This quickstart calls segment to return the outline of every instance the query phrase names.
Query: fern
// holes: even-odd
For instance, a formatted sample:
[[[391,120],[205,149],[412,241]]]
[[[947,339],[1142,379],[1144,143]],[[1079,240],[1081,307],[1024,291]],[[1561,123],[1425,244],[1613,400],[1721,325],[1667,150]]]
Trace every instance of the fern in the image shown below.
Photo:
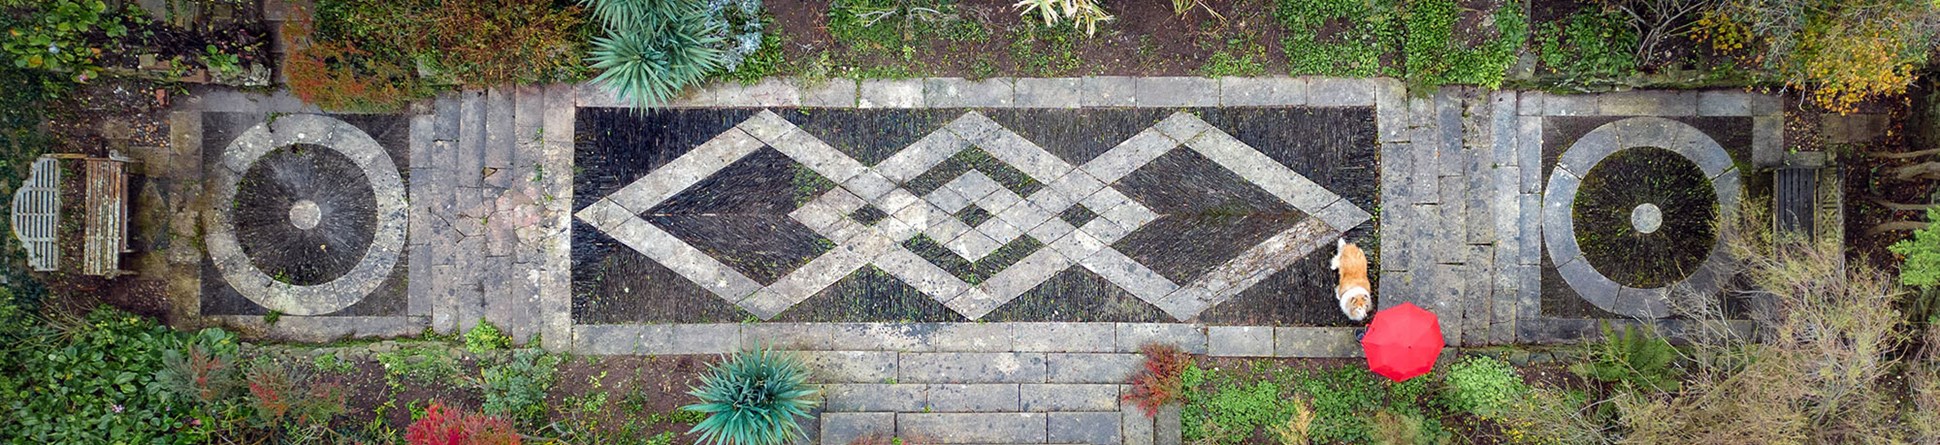
[[[1674,366],[1679,353],[1668,341],[1648,331],[1631,326],[1618,333],[1607,324],[1602,327],[1604,340],[1593,345],[1589,360],[1572,366],[1573,373],[1604,382],[1615,383],[1630,390],[1650,390],[1664,392],[1676,391],[1680,386],[1679,378],[1682,374],[1682,370]]]

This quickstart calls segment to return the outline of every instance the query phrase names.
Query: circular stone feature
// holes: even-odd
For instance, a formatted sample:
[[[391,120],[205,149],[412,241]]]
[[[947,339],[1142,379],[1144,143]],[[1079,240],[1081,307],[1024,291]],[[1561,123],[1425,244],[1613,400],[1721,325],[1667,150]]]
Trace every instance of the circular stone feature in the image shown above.
[[[1647,203],[1638,205],[1638,206],[1632,209],[1630,221],[1633,227],[1640,233],[1646,234],[1653,233],[1661,227],[1662,221],[1662,214],[1660,208],[1654,204]]]
[[[243,131],[227,145],[206,179],[214,205],[203,214],[208,257],[224,283],[253,302],[288,315],[308,316],[332,314],[356,304],[388,281],[400,261],[408,223],[404,179],[385,149],[360,128],[326,115],[286,115]],[[298,228],[290,213],[299,200],[309,200],[317,205],[317,225],[307,230]]]
[[[1602,309],[1625,317],[1660,318],[1670,316],[1670,285],[1676,284],[1694,295],[1713,295],[1722,288],[1721,273],[1732,261],[1710,220],[1737,213],[1743,192],[1741,179],[1730,154],[1705,132],[1682,122],[1658,117],[1632,117],[1605,124],[1576,139],[1558,158],[1544,190],[1542,213],[1542,241],[1558,275],[1583,299]],[[1660,227],[1652,233],[1639,233],[1628,219],[1636,206],[1647,203],[1660,207]],[[1708,184],[1709,193],[1701,197],[1678,191],[1690,191],[1690,183]],[[1659,276],[1624,275],[1621,269],[1653,269]],[[1651,256],[1651,246],[1679,253],[1676,257]],[[1649,190],[1653,195],[1629,196],[1612,190]],[[1632,171],[1639,169],[1662,169],[1668,176]],[[1687,163],[1663,158],[1664,151],[1684,159]],[[1707,244],[1710,249],[1699,249],[1679,243]],[[1654,268],[1637,260],[1650,260],[1659,266]],[[1690,176],[1688,168],[1693,164],[1698,173]],[[1612,253],[1627,248],[1632,254]],[[1654,281],[1662,286],[1641,287]]]
[[[271,151],[256,161],[244,175],[234,200],[234,229],[241,246],[253,265],[277,281],[293,284],[310,285],[328,282],[342,276],[358,263],[371,242],[376,223],[375,195],[361,168],[349,158],[334,150],[309,145],[295,145]]]
[[[1639,147],[1621,150],[1603,159],[1585,174],[1575,200],[1573,223],[1577,240],[1590,265],[1605,276],[1625,286],[1640,288],[1661,287],[1681,280],[1690,275],[1707,258],[1716,240],[1714,223],[1718,212],[1712,185],[1695,163],[1677,153],[1655,147]]]
[[[292,205],[289,212],[291,224],[299,229],[308,230],[315,228],[320,223],[321,215],[321,210],[315,202],[306,199],[298,201]]]

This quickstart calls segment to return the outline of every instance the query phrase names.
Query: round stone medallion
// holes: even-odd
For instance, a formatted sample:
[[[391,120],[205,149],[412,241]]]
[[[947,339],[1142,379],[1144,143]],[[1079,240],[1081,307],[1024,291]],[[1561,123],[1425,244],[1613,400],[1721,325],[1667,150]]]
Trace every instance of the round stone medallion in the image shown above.
[[[1598,273],[1624,286],[1636,288],[1657,288],[1684,280],[1706,259],[1716,241],[1717,200],[1712,185],[1699,166],[1687,158],[1669,150],[1653,147],[1634,147],[1618,151],[1600,161],[1583,176],[1574,201],[1572,224],[1582,255]]]
[[[1646,203],[1637,206],[1633,208],[1630,219],[1633,227],[1637,232],[1644,234],[1648,234],[1656,232],[1661,226],[1663,217],[1660,208],[1654,204]]]
[[[1719,240],[1727,234],[1715,233],[1717,218],[1736,214],[1742,192],[1740,178],[1730,156],[1716,141],[1695,127],[1677,121],[1655,117],[1637,117],[1615,121],[1590,131],[1564,150],[1547,182],[1543,213],[1543,240],[1557,272],[1577,294],[1601,309],[1627,317],[1660,318],[1671,315],[1668,300],[1670,290],[1678,286],[1700,295],[1713,295],[1722,287],[1718,275],[1730,259]]]
[[[280,282],[305,285],[315,285],[337,279],[354,268],[369,247],[376,227],[375,194],[364,172],[349,158],[335,150],[300,144],[273,150],[258,159],[244,175],[234,199],[232,224],[238,241],[253,265]]]
[[[321,223],[322,213],[321,209],[314,201],[306,200],[299,200],[291,206],[289,213],[290,223],[297,228],[303,230],[311,230]]]
[[[391,274],[399,261],[407,227],[405,186],[395,165],[386,150],[363,131],[341,120],[321,115],[287,115],[247,129],[226,147],[208,182],[214,192],[211,211],[205,212],[206,244],[212,262],[225,281],[242,296],[273,311],[302,316],[331,314],[353,305],[377,289]]]

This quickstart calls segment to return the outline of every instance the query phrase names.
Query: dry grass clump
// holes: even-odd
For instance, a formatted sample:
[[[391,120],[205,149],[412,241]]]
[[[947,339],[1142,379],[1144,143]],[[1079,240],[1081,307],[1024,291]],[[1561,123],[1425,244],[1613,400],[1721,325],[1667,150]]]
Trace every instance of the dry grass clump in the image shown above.
[[[1746,443],[1888,443],[1904,441],[1906,431],[1899,423],[1898,383],[1890,377],[1904,368],[1894,352],[1904,341],[1903,318],[1894,303],[1907,292],[1891,275],[1863,265],[1847,264],[1835,244],[1793,240],[1774,240],[1758,232],[1740,231],[1745,235],[1729,246],[1743,267],[1741,274],[1751,285],[1748,293],[1771,303],[1753,317],[1759,322],[1756,341],[1742,341],[1730,335],[1701,336],[1689,351],[1693,372],[1683,390],[1675,393],[1626,392],[1613,397],[1625,443],[1731,444]]]

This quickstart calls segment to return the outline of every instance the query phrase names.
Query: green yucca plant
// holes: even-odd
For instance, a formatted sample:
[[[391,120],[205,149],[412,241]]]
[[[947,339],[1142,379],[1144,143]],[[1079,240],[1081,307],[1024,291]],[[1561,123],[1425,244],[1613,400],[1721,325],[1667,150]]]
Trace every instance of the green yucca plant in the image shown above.
[[[693,427],[690,433],[700,432],[699,442],[739,445],[775,445],[787,443],[804,435],[796,417],[808,417],[808,411],[818,404],[814,399],[818,392],[804,384],[809,372],[799,358],[765,349],[756,349],[736,353],[723,362],[712,366],[699,387],[694,388],[688,393],[701,399],[700,403],[684,406],[680,409],[707,414],[707,418]]]
[[[707,20],[705,5],[698,0],[591,0],[593,13],[606,30],[606,35],[594,39],[588,60],[593,68],[603,70],[593,81],[622,98],[642,107],[658,106],[672,99],[686,88],[699,82],[710,73],[722,68],[726,61],[719,22]]]

